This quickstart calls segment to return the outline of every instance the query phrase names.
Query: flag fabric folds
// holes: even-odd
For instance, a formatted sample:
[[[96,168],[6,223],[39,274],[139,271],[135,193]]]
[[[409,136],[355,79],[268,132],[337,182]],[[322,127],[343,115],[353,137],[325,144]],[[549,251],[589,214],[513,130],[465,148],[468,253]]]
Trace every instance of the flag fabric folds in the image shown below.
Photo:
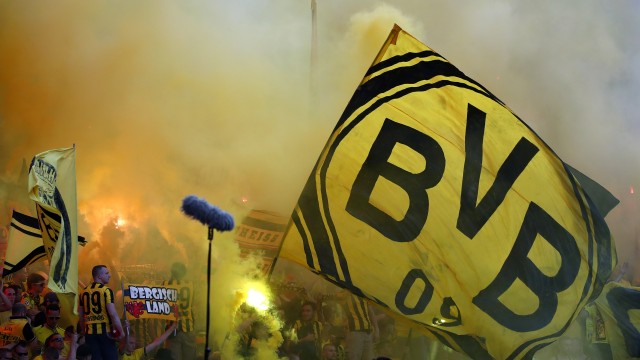
[[[591,344],[606,343],[610,348],[611,354],[614,359],[640,359],[640,288],[614,282],[607,283],[602,292],[595,302],[588,305],[590,317],[586,324],[587,337]]]
[[[474,358],[530,359],[537,349],[557,339],[588,302],[596,298],[615,264],[615,252],[606,223],[576,178],[550,148],[501,101],[430,48],[395,26],[343,113],[313,169],[294,210],[279,255],[303,265],[356,294],[365,297],[418,324],[441,342]]]
[[[13,210],[6,253],[5,258],[3,276],[11,274],[29,265],[46,258],[46,254],[38,221],[38,219]]]
[[[39,223],[38,218],[33,217],[19,212],[14,209],[12,213],[12,219],[9,232],[8,243],[5,257],[3,276],[9,275],[29,265],[47,258],[47,254],[44,248],[42,234]],[[78,235],[78,243],[81,247],[86,245],[86,239],[82,236]]]
[[[75,147],[72,148],[57,149],[44,152],[37,155],[32,160],[29,171],[29,197],[35,201],[37,215],[42,233],[42,238],[47,255],[50,260],[50,268],[48,286],[53,292],[78,294],[78,246],[77,223],[77,207],[75,157]]]

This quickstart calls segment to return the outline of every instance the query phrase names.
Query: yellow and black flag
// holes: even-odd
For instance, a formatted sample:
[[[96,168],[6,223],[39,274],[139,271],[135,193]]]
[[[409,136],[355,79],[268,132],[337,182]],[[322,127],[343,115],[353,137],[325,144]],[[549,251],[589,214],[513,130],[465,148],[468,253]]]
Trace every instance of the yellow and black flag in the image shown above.
[[[64,293],[71,294],[77,301],[78,287],[78,246],[77,223],[77,200],[75,158],[76,158],[75,147],[45,151],[34,156],[29,171],[29,197],[35,201],[38,220],[42,231],[42,239],[50,264],[48,287],[53,291],[60,294]],[[73,306],[74,312],[76,312],[77,306]]]
[[[12,212],[12,217],[9,235],[9,239],[5,256],[3,276],[14,273],[33,263],[46,259],[46,253],[39,224],[38,219],[22,213],[14,209]]]
[[[415,322],[444,343],[475,358],[519,359],[532,357],[535,351],[558,338],[587,303],[596,298],[615,263],[615,251],[604,218],[564,162],[524,123],[484,87],[462,73],[446,59],[396,26],[383,46],[348,105],[321,154],[295,208],[281,247],[280,256],[304,265],[354,293],[366,297]]]

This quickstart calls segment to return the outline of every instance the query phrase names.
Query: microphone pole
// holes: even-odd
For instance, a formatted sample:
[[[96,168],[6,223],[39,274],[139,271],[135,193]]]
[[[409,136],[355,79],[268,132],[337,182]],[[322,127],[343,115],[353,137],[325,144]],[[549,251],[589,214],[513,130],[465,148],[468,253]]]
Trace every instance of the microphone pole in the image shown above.
[[[209,348],[210,318],[211,267],[212,245],[214,230],[223,231],[231,231],[234,227],[234,221],[231,215],[208,203],[205,199],[191,195],[184,198],[181,209],[185,215],[198,221],[208,226],[208,236],[209,244],[207,266],[207,295],[206,318],[206,334],[204,360],[208,360],[211,349]]]
[[[212,244],[214,231],[214,227],[208,226],[208,235],[209,245],[208,249],[207,272],[207,297],[206,304],[207,302],[206,311],[206,332],[205,345],[204,360],[208,360],[211,350],[209,346],[210,319],[210,304],[211,270]]]

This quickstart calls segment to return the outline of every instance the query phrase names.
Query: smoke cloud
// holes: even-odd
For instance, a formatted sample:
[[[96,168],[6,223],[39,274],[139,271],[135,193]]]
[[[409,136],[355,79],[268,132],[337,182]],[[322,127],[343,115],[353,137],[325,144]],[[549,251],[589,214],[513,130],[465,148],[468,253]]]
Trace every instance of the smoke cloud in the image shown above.
[[[316,159],[342,111],[395,22],[497,95],[553,148],[563,160],[607,187],[622,202],[608,217],[622,263],[640,256],[637,234],[638,199],[631,189],[640,190],[639,142],[640,124],[635,106],[640,102],[640,23],[636,19],[640,2],[585,0],[578,5],[547,0],[528,3],[497,0],[488,2],[429,0],[372,5],[367,1],[317,0],[318,65],[311,69],[311,11],[308,1],[279,0],[273,1],[213,2],[189,1],[1,2],[0,7],[0,180],[1,222],[8,225],[11,207],[20,205],[19,176],[23,161],[45,150],[76,145],[80,233],[91,242],[81,252],[82,277],[87,282],[91,265],[110,262],[116,268],[129,264],[154,263],[159,273],[167,274],[172,261],[184,261],[205,292],[207,230],[180,214],[181,199],[190,193],[201,196],[234,215],[237,223],[252,208],[272,210],[289,215]],[[214,238],[215,276],[213,294],[217,338],[231,329],[233,300],[255,263],[234,261],[239,255],[230,232]],[[312,93],[310,81],[312,70],[318,80]]]

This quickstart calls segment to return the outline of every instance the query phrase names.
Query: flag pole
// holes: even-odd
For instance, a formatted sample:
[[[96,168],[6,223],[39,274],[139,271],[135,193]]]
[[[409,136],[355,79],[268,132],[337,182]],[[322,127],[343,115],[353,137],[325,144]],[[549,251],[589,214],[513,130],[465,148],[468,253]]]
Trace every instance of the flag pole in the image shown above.
[[[208,235],[209,245],[208,249],[207,272],[207,281],[206,320],[206,330],[204,360],[208,360],[209,355],[211,351],[209,347],[210,321],[210,299],[211,277],[211,266],[212,248],[212,244],[214,231],[214,227],[208,226]]]
[[[316,0],[311,0],[311,40],[310,59],[309,82],[309,110],[311,119],[314,115],[317,107],[316,103],[317,99],[317,59],[318,55],[317,38],[317,4]]]
[[[311,42],[310,65],[310,82],[312,97],[315,93],[316,72],[317,54],[317,4],[316,0],[311,0],[311,13],[312,21]]]
[[[121,280],[122,299],[123,305],[123,320],[125,321],[129,320],[127,318],[127,313],[125,301],[125,293],[124,284]],[[126,329],[126,336],[128,336],[130,335],[129,330],[129,326],[127,326]],[[75,148],[75,143],[74,146]]]

